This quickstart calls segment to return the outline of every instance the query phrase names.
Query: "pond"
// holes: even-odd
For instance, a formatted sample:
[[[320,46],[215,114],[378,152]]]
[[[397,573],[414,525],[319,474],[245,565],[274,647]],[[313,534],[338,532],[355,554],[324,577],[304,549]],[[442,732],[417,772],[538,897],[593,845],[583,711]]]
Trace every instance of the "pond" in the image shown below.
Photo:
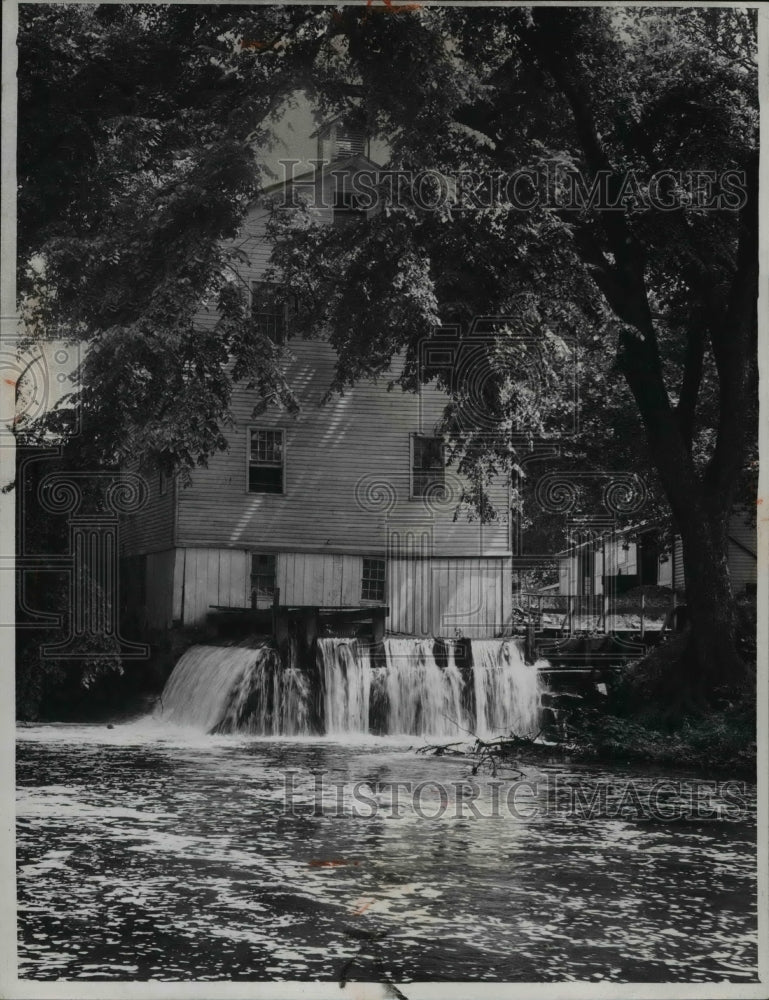
[[[203,737],[149,720],[115,726],[45,725],[20,728],[17,750],[18,812],[19,977],[38,980],[311,980],[474,981],[755,982],[757,957],[755,786],[640,769],[518,760],[517,771],[472,775],[466,759],[418,755],[414,738],[263,739],[238,736]]]

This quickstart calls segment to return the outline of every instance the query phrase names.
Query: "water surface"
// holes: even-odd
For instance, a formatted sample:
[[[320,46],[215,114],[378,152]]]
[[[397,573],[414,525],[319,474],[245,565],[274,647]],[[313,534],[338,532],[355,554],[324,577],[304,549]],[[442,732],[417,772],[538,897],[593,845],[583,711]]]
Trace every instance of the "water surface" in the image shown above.
[[[470,769],[465,761],[416,755],[417,739],[292,740],[197,736],[147,722],[114,727],[50,725],[20,729],[18,748],[18,872],[20,977],[33,979],[132,980],[359,980],[618,981],[756,981],[755,788],[746,788],[747,812],[725,801],[720,789],[700,794],[703,818],[664,820],[611,809],[631,786],[643,798],[662,775],[654,771],[518,761],[522,773],[502,776],[502,800],[490,774],[461,790]],[[609,808],[589,819],[564,805],[563,790],[576,782],[588,797],[608,790]],[[531,781],[529,800],[513,815],[503,804],[510,780]],[[393,798],[390,782],[441,782],[422,786],[416,809],[409,794]],[[352,796],[367,782],[366,806]],[[694,787],[684,779],[679,798]]]

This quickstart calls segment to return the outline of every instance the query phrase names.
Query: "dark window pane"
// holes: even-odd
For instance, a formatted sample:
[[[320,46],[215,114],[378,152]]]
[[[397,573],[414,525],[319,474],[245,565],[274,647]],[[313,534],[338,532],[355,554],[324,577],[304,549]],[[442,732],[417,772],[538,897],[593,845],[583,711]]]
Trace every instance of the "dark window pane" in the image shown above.
[[[283,434],[282,430],[258,429],[250,432],[249,481],[248,488],[250,492],[283,493]]]
[[[277,493],[282,493],[283,489],[283,471],[282,467],[275,467],[251,465],[249,469],[249,492]]]
[[[251,607],[261,607],[272,604],[276,588],[276,563],[275,556],[270,554],[255,554],[252,557],[251,580]]]
[[[412,495],[416,497],[438,494],[445,484],[444,446],[441,438],[414,435],[413,442]]]
[[[255,554],[252,555],[252,573],[257,574],[266,574],[274,577],[276,561],[274,554]]]
[[[436,469],[443,470],[443,444],[442,439],[419,436],[415,436],[414,443],[414,468],[419,470]]]
[[[259,430],[251,432],[251,461],[260,464],[282,464],[282,431]]]
[[[445,487],[445,481],[443,470],[419,473],[415,472],[413,478],[413,494],[415,497],[426,496],[431,496],[436,499],[440,499],[443,495],[443,491]]]

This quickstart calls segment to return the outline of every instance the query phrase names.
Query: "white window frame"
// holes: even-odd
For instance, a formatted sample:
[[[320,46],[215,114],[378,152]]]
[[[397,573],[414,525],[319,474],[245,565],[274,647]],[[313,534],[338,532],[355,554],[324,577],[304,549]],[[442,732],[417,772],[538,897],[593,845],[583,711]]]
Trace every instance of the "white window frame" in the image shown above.
[[[286,487],[287,467],[287,447],[285,430],[281,427],[258,425],[248,425],[246,432],[246,449],[245,492],[250,496],[285,496],[287,491]],[[282,489],[278,491],[262,491],[250,489],[250,479],[252,444],[252,437],[255,432],[262,432],[279,433],[281,437],[282,465]],[[268,468],[277,466],[264,466]]]
[[[361,563],[361,579],[360,600],[362,604],[367,604],[378,605],[386,603],[387,598],[388,572],[387,559],[377,556],[363,556]],[[382,590],[382,598],[363,597],[365,577],[365,562],[379,562],[383,569]]]

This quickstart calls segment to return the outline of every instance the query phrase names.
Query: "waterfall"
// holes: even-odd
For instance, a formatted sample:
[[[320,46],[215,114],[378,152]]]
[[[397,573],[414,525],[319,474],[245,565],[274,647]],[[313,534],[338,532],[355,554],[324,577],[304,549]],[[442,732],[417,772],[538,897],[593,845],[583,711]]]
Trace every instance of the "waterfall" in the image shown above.
[[[434,640],[390,637],[383,642],[384,664],[374,666],[370,648],[353,639],[319,639],[319,660],[325,697],[326,732],[333,733],[377,733],[445,737],[473,734],[483,737],[512,733],[531,736],[537,735],[540,704],[539,672],[524,661],[520,645],[514,640],[471,640],[473,669],[462,671],[456,664],[454,643],[445,641],[446,664],[437,663]]]
[[[163,691],[157,715],[173,723],[213,732],[241,731],[262,735],[305,735],[310,732],[309,721],[310,690],[307,677],[294,667],[283,669],[277,653],[267,645],[256,648],[201,646],[193,646],[185,652],[176,665]]]
[[[431,734],[462,735],[470,727],[462,705],[463,681],[453,661],[453,649],[449,665],[442,669],[435,660],[433,640],[391,638],[384,641],[387,668],[377,678],[384,687],[388,707],[386,729],[388,733],[423,735]]]
[[[318,654],[324,691],[325,727],[327,733],[368,732],[371,683],[371,672],[370,657],[367,648],[359,648],[356,639],[318,639]]]
[[[377,648],[351,638],[320,638],[317,643],[317,663],[309,670],[300,669],[292,655],[290,664],[284,668],[276,651],[267,644],[257,648],[193,646],[179,660],[164,689],[158,713],[165,720],[211,732],[243,732],[269,736],[326,734],[400,734],[439,738],[504,735],[535,736],[539,730],[540,690],[538,670],[524,662],[521,646],[515,639],[469,640],[472,666],[459,664],[455,641],[390,637]]]
[[[472,647],[474,667],[473,675],[476,706],[476,733],[480,736],[492,736],[512,731],[515,735],[537,735],[540,697],[539,676],[537,670],[526,664],[519,645],[515,641],[500,642],[496,640],[472,640]]]

